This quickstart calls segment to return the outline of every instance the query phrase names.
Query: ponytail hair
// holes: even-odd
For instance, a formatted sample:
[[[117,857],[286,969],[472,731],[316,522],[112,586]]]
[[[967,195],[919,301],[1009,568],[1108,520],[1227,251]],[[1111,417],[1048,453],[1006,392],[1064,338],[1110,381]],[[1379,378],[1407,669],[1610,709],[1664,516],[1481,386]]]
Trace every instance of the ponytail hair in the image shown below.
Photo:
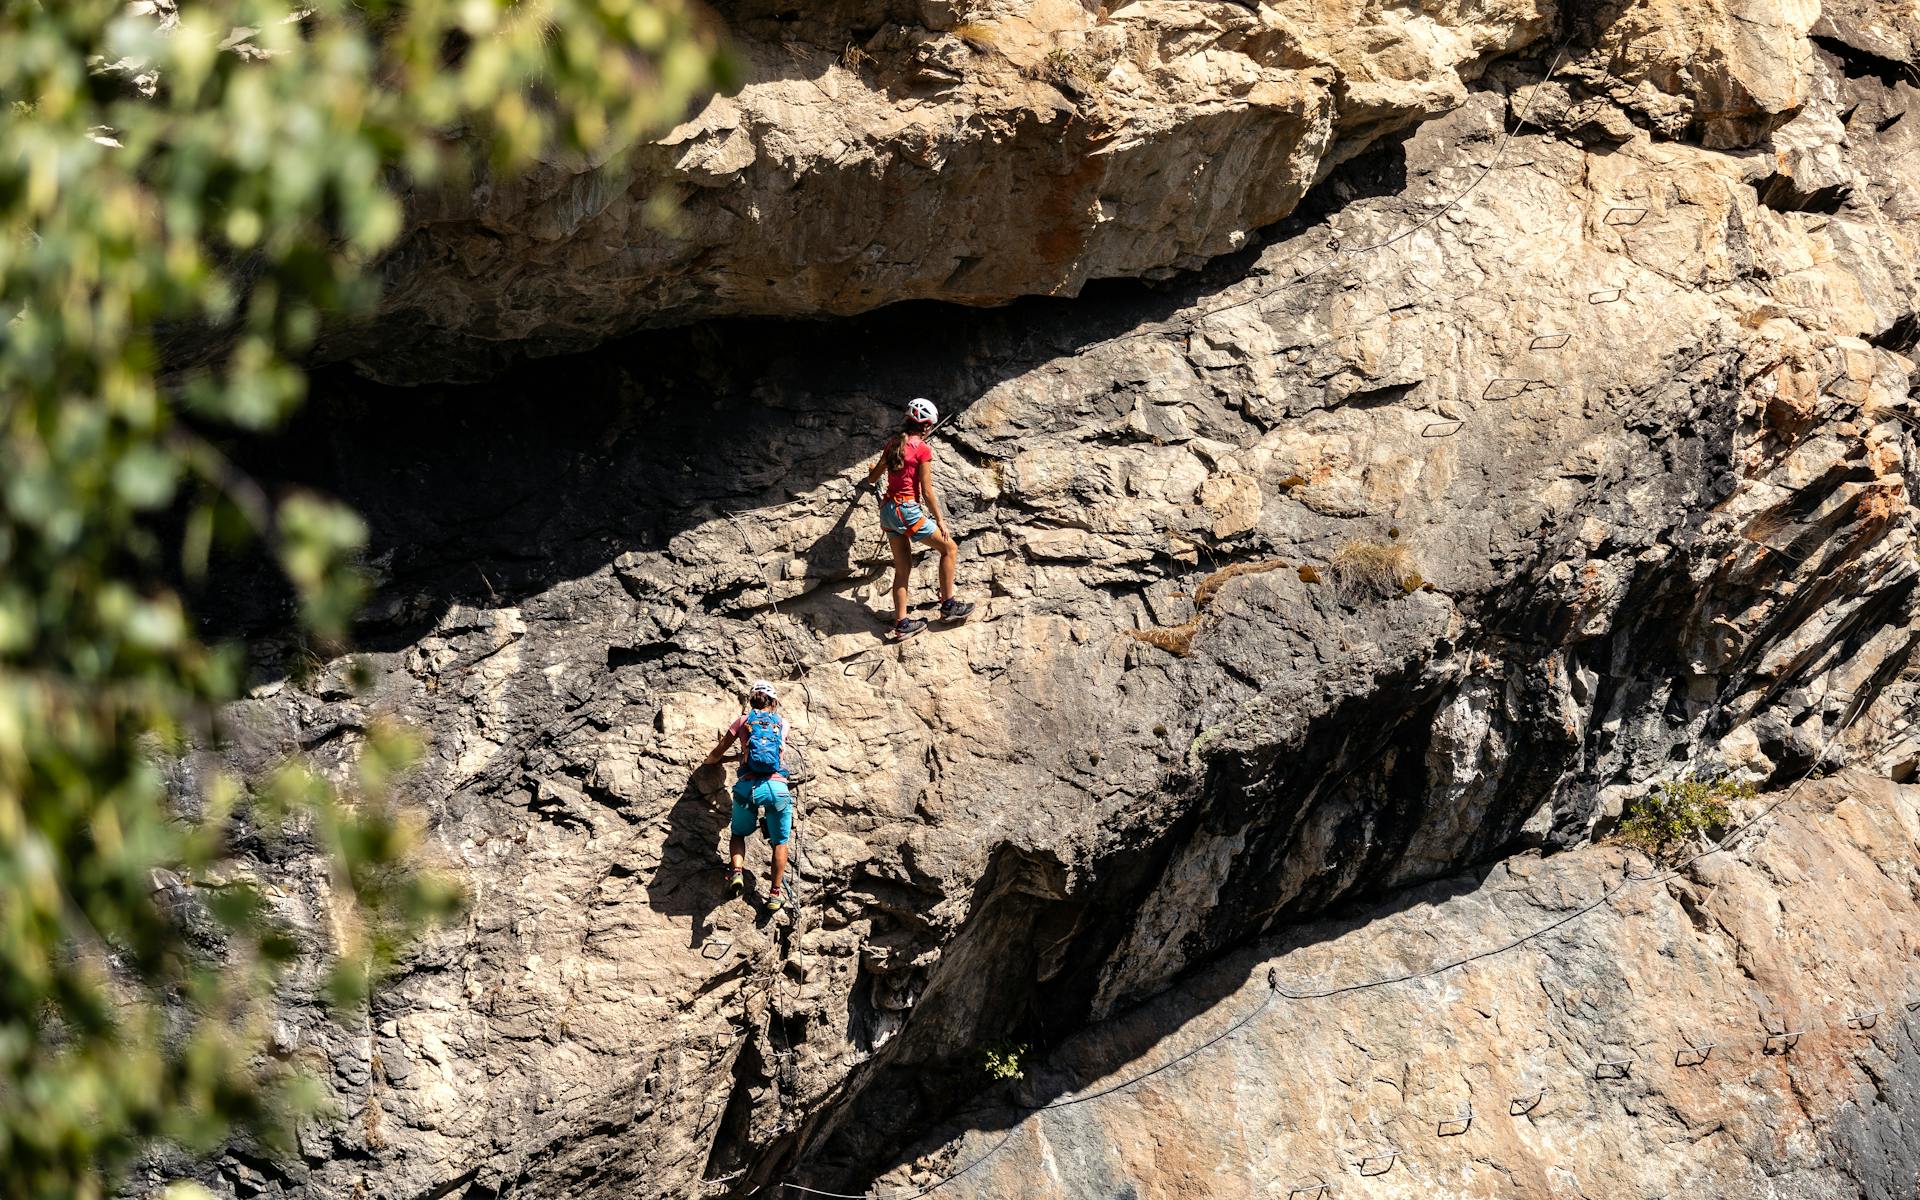
[[[924,435],[929,427],[927,423],[916,421],[910,418],[903,423],[903,427],[884,444],[883,455],[889,470],[894,471],[902,470],[906,464],[904,449],[907,437]]]

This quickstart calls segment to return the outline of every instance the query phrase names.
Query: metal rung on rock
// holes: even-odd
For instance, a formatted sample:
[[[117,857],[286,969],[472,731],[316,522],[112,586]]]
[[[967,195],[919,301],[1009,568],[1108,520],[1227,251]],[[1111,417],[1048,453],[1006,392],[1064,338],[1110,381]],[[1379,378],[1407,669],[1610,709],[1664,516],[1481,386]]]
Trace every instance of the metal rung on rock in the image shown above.
[[[701,952],[704,958],[716,960],[724,956],[731,947],[732,943],[727,940],[711,940],[704,945]]]
[[[1538,380],[1514,378],[1496,378],[1490,381],[1483,392],[1482,399],[1492,401],[1510,400],[1516,398],[1533,386],[1542,382]]]
[[[1288,1193],[1288,1200],[1297,1200],[1297,1198],[1313,1198],[1332,1194],[1331,1186],[1324,1181],[1318,1181],[1312,1184],[1291,1187]]]
[[[1674,1062],[1675,1067],[1694,1067],[1706,1064],[1717,1044],[1709,1042],[1697,1045],[1684,1045],[1676,1050]]]
[[[1864,1010],[1850,1014],[1846,1018],[1846,1022],[1849,1027],[1860,1030],[1869,1030],[1875,1028],[1882,1010],[1878,1008]]]
[[[1554,333],[1536,336],[1529,345],[1530,350],[1558,349],[1564,347],[1571,339],[1571,333]]]
[[[1463,421],[1456,419],[1448,419],[1430,423],[1421,431],[1422,438],[1438,438],[1451,436],[1459,431],[1463,426]]]
[[[1398,1149],[1392,1149],[1380,1154],[1364,1155],[1354,1163],[1357,1173],[1364,1177],[1369,1177],[1383,1175],[1391,1171],[1398,1157]]]
[[[1588,300],[1589,304],[1602,304],[1615,302],[1623,298],[1625,288],[1612,288],[1594,291],[1589,294]]]
[[[1470,1129],[1474,1115],[1470,1104],[1463,1108],[1457,1117],[1440,1119],[1436,1124],[1436,1135],[1440,1137],[1461,1136]]]
[[[1804,1035],[1805,1030],[1788,1030],[1768,1033],[1763,1044],[1763,1054],[1783,1054],[1793,1049]]]
[[[1525,1096],[1512,1098],[1509,1102],[1509,1114],[1515,1116],[1528,1114],[1534,1111],[1542,1101],[1546,1090],[1543,1085],[1536,1093],[1529,1097]]]
[[[1647,214],[1648,210],[1643,207],[1620,206],[1609,209],[1603,220],[1604,225],[1618,227],[1630,227],[1639,224]]]
[[[1633,1063],[1633,1059],[1603,1059],[1596,1062],[1594,1072],[1594,1079],[1622,1079],[1629,1077]]]

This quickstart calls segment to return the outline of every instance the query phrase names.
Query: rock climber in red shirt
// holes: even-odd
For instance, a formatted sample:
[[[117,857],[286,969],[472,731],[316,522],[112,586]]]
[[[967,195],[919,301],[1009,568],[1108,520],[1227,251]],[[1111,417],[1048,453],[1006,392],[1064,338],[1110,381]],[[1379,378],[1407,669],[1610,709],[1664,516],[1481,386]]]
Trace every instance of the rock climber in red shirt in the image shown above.
[[[904,427],[887,441],[880,457],[866,477],[870,486],[884,474],[887,482],[879,498],[882,527],[888,535],[894,559],[893,597],[895,622],[890,635],[898,641],[924,631],[928,621],[907,617],[908,585],[912,567],[912,542],[927,541],[939,552],[940,620],[961,621],[973,610],[974,604],[955,599],[957,545],[951,535],[931,479],[932,450],[924,438],[938,421],[937,408],[925,398],[916,398],[909,403]]]

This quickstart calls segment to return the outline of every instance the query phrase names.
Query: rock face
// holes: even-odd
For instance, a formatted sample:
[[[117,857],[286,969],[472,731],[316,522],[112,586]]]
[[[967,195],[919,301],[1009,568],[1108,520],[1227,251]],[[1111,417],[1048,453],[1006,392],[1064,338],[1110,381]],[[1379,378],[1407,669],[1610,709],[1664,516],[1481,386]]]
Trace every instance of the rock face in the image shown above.
[[[1862,63],[1844,14],[1688,5],[1674,37],[1766,28],[1706,58],[1624,35],[1672,8],[1626,5],[1571,31],[1615,55],[1552,48],[1495,67],[1462,99],[1455,75],[1427,81],[1446,116],[1333,172],[1284,226],[1196,278],[978,313],[911,307],[831,325],[710,324],[436,393],[327,380],[291,444],[257,465],[334,489],[370,515],[380,587],[359,657],[262,690],[233,713],[235,759],[252,768],[293,750],[342,767],[374,718],[405,719],[430,736],[411,794],[429,817],[434,854],[473,894],[468,922],[429,939],[358,1024],[330,1024],[307,996],[290,996],[288,1044],[329,1080],[344,1118],[305,1130],[300,1164],[227,1163],[220,1187],[330,1197],[746,1195],[782,1177],[855,1193],[980,1089],[979,1051],[1006,1040],[1047,1045],[1190,979],[1119,1028],[1165,1030],[1183,1004],[1200,1030],[1240,1012],[1249,943],[1282,938],[1291,978],[1399,962],[1403,924],[1354,933],[1309,920],[1490,863],[1511,862],[1416,931],[1426,950],[1566,902],[1616,851],[1565,857],[1660,780],[1728,775],[1768,784],[1842,763],[1904,781],[1920,767],[1914,538],[1914,89]],[[1634,987],[1695,988],[1716,1021],[1734,1010],[1725,963],[1784,974],[1803,948],[1762,937],[1771,881],[1730,880],[1717,901],[1706,864],[1668,891],[1553,943],[1566,995],[1522,989],[1523,956],[1445,1004],[1500,1003],[1523,1050],[1552,1028],[1574,1061],[1660,1011],[1604,989],[1610,955],[1633,955]],[[870,502],[851,491],[905,397],[920,393],[952,415],[936,452],[975,618],[897,647],[879,641],[886,553]],[[780,680],[799,749],[798,906],[778,919],[723,895],[724,778],[696,767],[755,676]],[[1837,1065],[1786,1114],[1814,1132],[1785,1145],[1733,1116],[1701,1171],[1737,1193],[1773,1166],[1895,1187],[1907,1089],[1842,1110]],[[1099,1151],[1091,1123],[1074,1136],[1091,1172],[1056,1194],[1246,1195],[1253,1177]],[[1328,1091],[1272,1068],[1217,1131],[1173,1130],[1207,1155]],[[1873,792],[1873,841],[1800,841],[1799,876],[1889,862],[1912,796]],[[1644,1071],[1604,1095],[1686,1106],[1565,1151],[1580,1162],[1708,1118]],[[1395,78],[1483,57],[1499,41],[1418,27],[1376,60]],[[1401,1114],[1356,1082],[1266,1171]],[[287,916],[325,947],[326,880],[294,846],[271,851]],[[1558,1194],[1543,1141],[1491,1148],[1523,1195]],[[1379,1044],[1382,1063],[1413,1055],[1417,1001],[1395,1000]],[[1913,914],[1878,884],[1858,895],[1888,936],[1911,940]],[[1427,1059],[1403,1099],[1451,1105],[1460,1084]],[[1348,86],[1332,109],[1393,125],[1413,115]],[[1638,1188],[1682,1153],[1666,1150],[1606,1176]],[[1725,925],[1669,964],[1690,910]],[[1052,1181],[1027,1129],[1008,1164]],[[1369,1007],[1307,1008],[1327,1037]],[[1526,1065],[1487,1059],[1487,1105]],[[767,273],[803,297],[813,285],[783,259]],[[1202,43],[1245,10],[1208,4]],[[1295,156],[1253,137],[1246,168]],[[1701,78],[1668,66],[1720,62],[1710,105]],[[1755,1103],[1787,1105],[1777,1065]],[[1321,1060],[1358,1080],[1363,1049]],[[1372,38],[1364,12],[1325,37]],[[1198,6],[1138,5],[1165,20]]]
[[[393,378],[468,376],[511,354],[582,347],[639,327],[728,314],[847,315],[914,298],[994,305],[1025,295],[1075,295],[1087,281],[1191,267],[1245,245],[1254,231],[1287,215],[1323,172],[1382,136],[1457,106],[1486,63],[1542,36],[1552,15],[1542,0],[1426,4],[1412,9],[1320,0],[1244,6],[1210,0],[1154,0],[1096,9],[1075,1],[786,6],[741,0],[719,6],[736,36],[750,81],[738,95],[720,98],[623,166],[551,167],[515,184],[420,199],[414,228],[390,263],[389,317],[333,349]],[[655,215],[661,198],[677,202],[677,216],[664,226]]]
[[[1510,861],[1488,873],[1429,885],[1346,920],[1308,924],[1231,957],[1128,1015],[1070,1038],[1023,1087],[1021,1106],[1058,1105],[1044,1114],[982,1104],[968,1113],[977,1130],[931,1156],[946,1164],[888,1178],[880,1195],[903,1195],[968,1165],[942,1192],[957,1197],[1268,1197],[1317,1189],[1386,1197],[1645,1196],[1912,1197],[1920,1177],[1920,1016],[1907,1011],[1920,979],[1913,951],[1920,791],[1849,774],[1810,786],[1748,833],[1735,853],[1704,858],[1685,878],[1632,887],[1645,861],[1606,847]],[[1268,966],[1286,989],[1327,991],[1462,957],[1563,921],[1548,937],[1438,976],[1320,999],[1292,1000],[1269,990]],[[1087,1098],[1170,1062],[1176,1064],[1102,1100]],[[1570,921],[1608,889],[1616,898]]]

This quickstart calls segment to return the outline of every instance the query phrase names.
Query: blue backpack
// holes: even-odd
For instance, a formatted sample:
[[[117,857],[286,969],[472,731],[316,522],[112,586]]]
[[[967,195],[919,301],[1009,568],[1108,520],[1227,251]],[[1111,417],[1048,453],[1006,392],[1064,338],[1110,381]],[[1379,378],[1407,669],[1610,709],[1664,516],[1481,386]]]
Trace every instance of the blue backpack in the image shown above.
[[[781,758],[784,735],[784,720],[772,711],[756,710],[747,715],[746,745],[741,769],[745,775],[770,776],[781,771]]]

